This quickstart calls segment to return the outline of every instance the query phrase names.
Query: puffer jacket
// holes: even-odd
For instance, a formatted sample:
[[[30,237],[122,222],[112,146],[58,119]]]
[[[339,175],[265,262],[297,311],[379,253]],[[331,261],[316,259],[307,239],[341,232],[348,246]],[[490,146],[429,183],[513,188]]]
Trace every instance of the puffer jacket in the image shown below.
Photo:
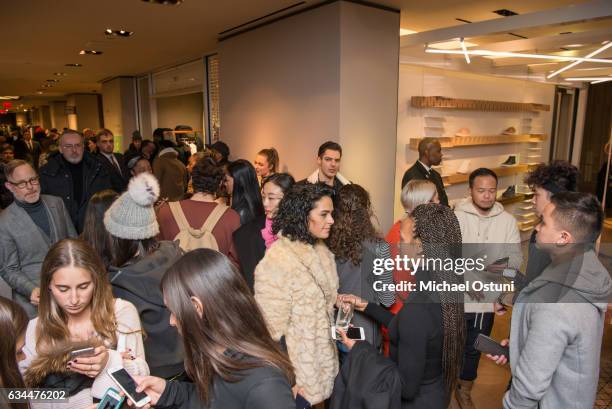
[[[255,271],[255,297],[259,304],[273,338],[279,341],[284,335],[288,352],[296,373],[296,384],[305,390],[305,398],[314,405],[330,397],[338,367],[337,351],[335,342],[331,337],[331,328],[338,285],[338,279],[334,257],[324,243],[319,242],[314,245],[292,240],[280,235],[278,239],[268,250]]]
[[[470,198],[466,198],[455,206],[455,214],[460,224],[463,246],[463,257],[472,259],[483,258],[485,266],[505,257],[509,257],[508,268],[519,270],[523,260],[523,256],[521,248],[521,239],[516,220],[511,214],[505,211],[503,205],[497,202],[493,206],[487,215],[481,215]],[[467,294],[465,300],[465,313],[478,313],[493,312],[493,302],[499,294],[492,291],[484,293],[485,299],[477,303]],[[468,271],[465,275],[465,281],[502,282],[502,274],[494,274],[487,271]]]

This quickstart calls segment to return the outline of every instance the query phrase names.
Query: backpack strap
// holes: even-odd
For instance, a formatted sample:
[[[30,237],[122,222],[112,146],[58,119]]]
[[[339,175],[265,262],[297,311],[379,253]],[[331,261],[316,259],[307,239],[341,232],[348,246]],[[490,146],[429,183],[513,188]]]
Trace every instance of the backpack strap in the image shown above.
[[[217,204],[205,221],[201,229],[202,230],[211,232],[228,208],[228,206],[221,204]]]
[[[174,218],[178,225],[179,231],[184,230],[189,230],[191,227],[188,222],[182,209],[179,202],[168,202],[169,207],[172,214]]]

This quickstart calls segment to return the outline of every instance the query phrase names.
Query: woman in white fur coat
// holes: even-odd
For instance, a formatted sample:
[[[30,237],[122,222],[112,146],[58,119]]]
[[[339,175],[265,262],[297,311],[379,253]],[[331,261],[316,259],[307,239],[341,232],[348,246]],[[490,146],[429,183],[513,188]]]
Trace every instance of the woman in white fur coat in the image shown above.
[[[255,270],[255,297],[261,308],[273,338],[280,341],[284,337],[290,359],[295,369],[297,390],[314,405],[330,397],[338,367],[337,350],[329,328],[333,325],[334,306],[337,295],[338,279],[334,257],[322,241],[328,237],[333,220],[332,189],[321,184],[296,184],[283,198],[273,225],[273,231],[279,235],[278,239],[267,251]]]

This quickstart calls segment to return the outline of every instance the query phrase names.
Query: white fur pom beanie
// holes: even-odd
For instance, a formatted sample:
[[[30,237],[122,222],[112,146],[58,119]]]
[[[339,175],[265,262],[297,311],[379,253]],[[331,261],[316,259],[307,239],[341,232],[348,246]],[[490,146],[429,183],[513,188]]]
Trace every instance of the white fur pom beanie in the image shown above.
[[[155,237],[159,232],[159,227],[154,209],[154,204],[159,196],[160,188],[157,179],[151,174],[145,172],[131,179],[129,183],[127,192],[124,192],[111,206],[105,213],[104,218],[104,224],[108,232],[118,238],[136,240],[140,240]]]

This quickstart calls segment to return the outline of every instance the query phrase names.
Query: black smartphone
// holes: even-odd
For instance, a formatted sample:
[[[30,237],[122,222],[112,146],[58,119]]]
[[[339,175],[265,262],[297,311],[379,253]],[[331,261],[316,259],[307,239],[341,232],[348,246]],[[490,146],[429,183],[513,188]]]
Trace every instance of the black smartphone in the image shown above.
[[[479,351],[488,354],[495,356],[499,356],[504,355],[509,360],[509,350],[508,346],[503,346],[499,343],[493,339],[483,334],[479,334],[474,344],[474,348]]]
[[[312,406],[309,401],[299,394],[297,394],[296,399],[296,409],[310,409],[313,407]]]
[[[151,401],[150,397],[142,392],[136,392],[137,385],[135,381],[125,369],[121,367],[115,367],[107,370],[110,377],[116,382],[119,387],[134,404],[138,408],[142,407]]]
[[[509,261],[509,257],[507,256],[508,257],[501,258],[497,260],[493,263],[491,264],[507,264]]]

